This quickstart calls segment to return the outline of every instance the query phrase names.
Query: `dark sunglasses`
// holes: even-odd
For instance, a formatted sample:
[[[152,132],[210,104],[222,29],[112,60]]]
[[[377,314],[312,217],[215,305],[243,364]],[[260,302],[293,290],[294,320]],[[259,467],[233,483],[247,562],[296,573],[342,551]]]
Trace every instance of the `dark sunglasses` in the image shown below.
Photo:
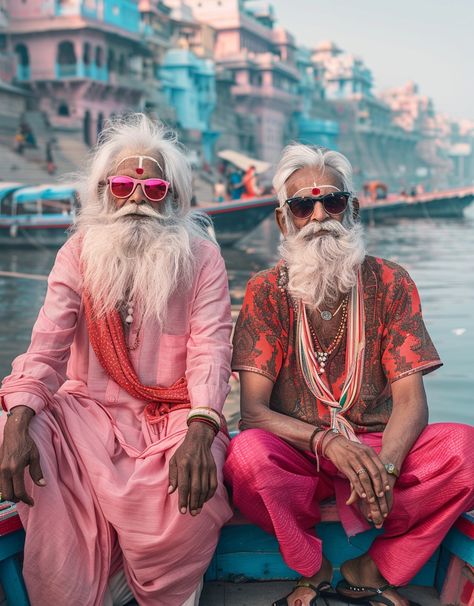
[[[298,197],[290,198],[286,200],[292,214],[297,218],[302,219],[310,217],[312,215],[316,203],[321,202],[326,213],[333,215],[337,215],[342,213],[346,210],[351,193],[349,192],[334,192],[326,195],[315,197]]]
[[[128,198],[140,183],[140,185],[144,194],[148,200],[155,202],[160,201],[164,199],[169,189],[170,183],[158,178],[140,179],[136,179],[126,176],[119,175],[108,177],[108,182],[112,195],[120,199]]]

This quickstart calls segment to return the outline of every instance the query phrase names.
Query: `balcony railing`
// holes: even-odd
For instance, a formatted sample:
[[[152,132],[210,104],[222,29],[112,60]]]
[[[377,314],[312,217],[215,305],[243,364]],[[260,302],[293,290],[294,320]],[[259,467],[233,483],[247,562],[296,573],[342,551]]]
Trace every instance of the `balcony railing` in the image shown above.
[[[94,64],[90,65],[86,65],[81,62],[77,62],[79,63],[66,65],[62,64],[56,64],[56,78],[88,78],[105,82],[108,82],[108,71],[106,67],[99,67]]]
[[[140,29],[140,14],[138,8],[138,4],[130,0],[105,0],[104,5],[104,21],[133,33],[139,33]]]
[[[78,76],[78,64],[56,64],[56,76],[59,78],[70,78]]]

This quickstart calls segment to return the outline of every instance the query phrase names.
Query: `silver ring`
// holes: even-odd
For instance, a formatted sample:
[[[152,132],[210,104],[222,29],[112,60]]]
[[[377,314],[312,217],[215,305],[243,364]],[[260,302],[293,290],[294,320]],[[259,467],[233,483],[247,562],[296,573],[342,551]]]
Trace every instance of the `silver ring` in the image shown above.
[[[361,475],[368,472],[367,471],[365,468],[361,468],[360,470],[356,471],[356,472],[357,475]]]

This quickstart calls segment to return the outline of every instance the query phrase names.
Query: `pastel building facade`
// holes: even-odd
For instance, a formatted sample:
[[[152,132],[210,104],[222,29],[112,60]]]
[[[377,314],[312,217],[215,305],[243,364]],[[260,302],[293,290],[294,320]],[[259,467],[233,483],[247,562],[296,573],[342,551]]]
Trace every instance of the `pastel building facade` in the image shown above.
[[[340,49],[334,42],[327,41],[319,43],[313,50],[312,62],[316,77],[325,92],[325,99],[332,108],[339,127],[338,147],[352,161],[356,186],[360,189],[366,181],[381,180],[385,182],[393,189],[397,189],[412,181],[418,164],[417,144],[421,134],[417,131],[407,131],[394,121],[390,105],[384,100],[375,95],[373,88],[374,84],[372,73],[361,59]]]
[[[138,4],[133,0],[30,0],[26,3],[8,0],[8,9],[10,17],[10,34],[17,61],[16,70],[16,82],[26,85],[37,99],[37,109],[47,114],[50,125],[82,132],[84,141],[88,144],[94,144],[106,118],[140,106],[144,96],[143,77],[143,59],[150,54],[140,33],[140,15]]]
[[[449,153],[453,151],[452,142],[452,124],[448,117],[435,111],[433,100],[426,95],[421,94],[416,83],[409,81],[402,86],[382,91],[379,96],[390,106],[393,121],[405,132],[417,134],[418,138],[416,150],[418,162],[417,170],[419,179],[424,180],[433,187],[440,187],[448,185],[449,174],[453,172],[453,163]]]
[[[7,4],[6,0],[0,0],[0,140],[5,138],[9,144],[21,116],[26,109],[27,99],[27,94],[21,89],[11,84],[15,76],[16,64],[15,55],[12,50],[8,34],[10,24]]]
[[[162,66],[159,71],[159,75],[167,103],[175,108],[176,116],[176,125],[181,134],[181,140],[190,149],[197,153],[202,152],[204,161],[211,163],[214,157],[214,143],[219,133],[212,130],[211,121],[216,104],[215,67],[213,60],[197,57],[188,47],[171,49],[165,54]]]
[[[296,58],[296,44],[293,36],[285,30],[274,26],[274,15],[271,5],[260,4],[256,7],[242,0],[187,0],[198,20],[211,26],[216,32],[214,55],[217,68],[227,79],[233,104],[232,109],[240,119],[244,138],[239,147],[267,161],[276,162],[284,145],[291,140],[298,138],[298,116],[301,112],[301,97],[299,93],[300,74]],[[253,131],[253,137],[248,137],[248,131]]]
[[[299,110],[296,115],[298,138],[300,142],[311,145],[320,145],[332,149],[336,149],[339,132],[339,125],[334,119],[334,113],[326,101],[326,92],[316,74],[311,58],[311,50],[301,47],[296,50],[296,63],[300,76],[298,87],[298,92],[300,99]]]

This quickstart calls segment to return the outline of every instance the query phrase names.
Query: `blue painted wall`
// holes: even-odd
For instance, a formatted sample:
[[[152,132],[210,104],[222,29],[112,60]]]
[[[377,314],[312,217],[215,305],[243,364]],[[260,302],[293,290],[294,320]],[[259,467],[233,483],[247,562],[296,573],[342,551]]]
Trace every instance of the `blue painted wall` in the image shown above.
[[[100,10],[98,0],[84,0],[77,6],[69,6],[60,0],[56,0],[55,7],[55,14],[58,16],[77,15],[78,14],[84,17],[101,20],[129,32],[135,33],[139,33],[140,29],[140,16],[137,0],[103,0],[103,11]]]
[[[212,60],[199,58],[188,49],[171,49],[166,54],[158,75],[162,82],[163,90],[169,104],[175,108],[177,119],[182,128],[201,132],[204,155],[207,161],[212,161],[213,145],[218,133],[211,130],[211,118],[216,105],[215,66]]]

